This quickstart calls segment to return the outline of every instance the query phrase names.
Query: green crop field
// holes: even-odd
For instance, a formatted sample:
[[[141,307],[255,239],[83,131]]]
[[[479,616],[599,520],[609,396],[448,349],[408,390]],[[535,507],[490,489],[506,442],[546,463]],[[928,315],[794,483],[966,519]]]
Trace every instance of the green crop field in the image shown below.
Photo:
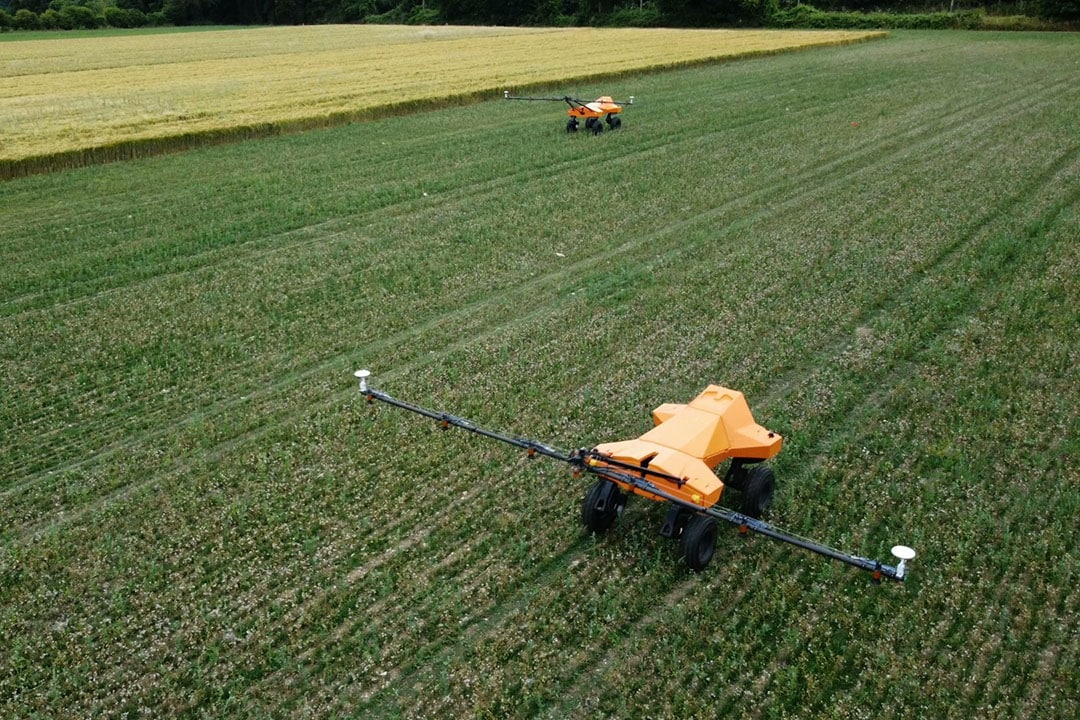
[[[556,88],[552,92],[637,97],[618,133],[566,135],[558,104],[491,102],[0,183],[0,717],[204,717],[1073,718],[1080,716],[1078,597],[1080,281],[1079,35],[901,32],[880,41]],[[773,524],[884,561],[895,542],[918,549],[907,583],[874,586],[866,573],[727,527],[705,573],[687,571],[673,542],[657,536],[666,509],[638,499],[605,538],[586,537],[578,524],[586,483],[564,467],[384,406],[366,407],[350,373],[365,366],[385,392],[567,449],[636,436],[648,428],[653,406],[688,400],[710,382],[744,390],[759,422],[785,435]]]

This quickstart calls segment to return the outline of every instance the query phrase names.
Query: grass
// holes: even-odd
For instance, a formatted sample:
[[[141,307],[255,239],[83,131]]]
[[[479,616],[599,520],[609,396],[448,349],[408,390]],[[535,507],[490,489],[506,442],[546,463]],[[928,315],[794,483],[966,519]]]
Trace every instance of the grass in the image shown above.
[[[0,44],[3,109],[0,113],[0,178],[257,137],[452,104],[554,81],[568,81],[567,93],[577,79],[823,45],[861,41],[884,33],[840,31],[681,30],[437,27],[344,25],[223,30],[201,33],[153,34],[139,32],[97,37],[31,40]],[[633,46],[633,53],[612,51]]]
[[[581,91],[639,96],[618,134],[566,136],[557,108],[494,102],[6,182],[0,192],[7,214],[0,267],[0,494],[0,716],[545,717],[642,716],[1074,718],[1077,714],[1077,387],[1080,146],[1070,129],[1080,96],[1068,70],[1078,44],[1072,35],[898,33],[882,42],[618,79]],[[635,502],[607,538],[584,538],[577,524],[584,485],[556,466],[386,408],[373,412],[359,400],[351,370],[365,365],[387,392],[567,448],[639,435],[656,404],[690,398],[710,381],[744,390],[760,422],[784,434],[775,524],[855,552],[883,558],[896,541],[920,550],[906,585],[871,586],[864,574],[768,541],[722,533],[714,563],[700,576],[681,567],[674,544],[656,536],[664,508]]]

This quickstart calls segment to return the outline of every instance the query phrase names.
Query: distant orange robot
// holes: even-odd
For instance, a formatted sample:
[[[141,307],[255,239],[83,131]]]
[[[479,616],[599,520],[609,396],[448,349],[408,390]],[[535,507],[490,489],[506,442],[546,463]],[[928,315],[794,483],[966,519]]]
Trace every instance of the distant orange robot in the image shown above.
[[[504,91],[504,98],[508,100],[547,101],[566,102],[569,106],[568,114],[569,118],[566,125],[567,132],[577,132],[579,128],[579,119],[583,119],[585,127],[596,135],[603,133],[605,122],[611,130],[619,129],[622,124],[620,116],[624,105],[632,105],[634,100],[633,95],[626,101],[615,101],[609,96],[603,96],[593,101],[586,101],[573,98],[569,96],[557,97],[537,97],[515,96],[510,95],[509,91]]]

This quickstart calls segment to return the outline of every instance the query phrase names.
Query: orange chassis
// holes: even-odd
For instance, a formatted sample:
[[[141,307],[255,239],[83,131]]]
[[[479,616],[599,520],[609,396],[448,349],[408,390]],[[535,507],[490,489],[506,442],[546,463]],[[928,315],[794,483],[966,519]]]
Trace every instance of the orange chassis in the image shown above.
[[[745,465],[770,459],[780,451],[782,444],[781,436],[755,423],[743,393],[712,384],[688,404],[663,404],[653,411],[654,428],[636,439],[602,444],[595,447],[587,462],[594,467],[606,465],[633,472],[633,468],[649,469],[649,476],[666,494],[700,507],[711,507],[719,501],[724,485],[713,470],[725,460],[732,460],[726,480],[740,489],[745,488],[749,473],[745,473]],[[625,491],[660,501],[669,499],[617,479],[615,483]],[[753,516],[759,516],[764,507],[748,508]]]

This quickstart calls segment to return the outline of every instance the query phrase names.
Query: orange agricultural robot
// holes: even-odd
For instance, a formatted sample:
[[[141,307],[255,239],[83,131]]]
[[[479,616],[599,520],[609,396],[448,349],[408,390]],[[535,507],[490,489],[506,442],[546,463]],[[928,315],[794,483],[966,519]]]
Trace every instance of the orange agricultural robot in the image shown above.
[[[916,556],[912,549],[899,544],[891,551],[900,562],[894,566],[844,552],[781,530],[760,519],[772,502],[776,485],[774,473],[766,463],[782,449],[782,436],[756,423],[742,392],[711,384],[687,404],[664,403],[653,411],[654,427],[639,437],[566,452],[537,441],[484,429],[463,418],[399,400],[368,385],[369,371],[360,369],[354,373],[369,404],[375,400],[437,420],[444,429],[455,427],[524,449],[530,458],[539,455],[569,463],[575,476],[589,474],[598,477],[585,494],[580,517],[586,532],[602,535],[612,527],[632,495],[671,505],[659,534],[679,540],[681,554],[692,571],[704,571],[715,553],[718,520],[736,525],[743,534],[752,531],[870,572],[876,582],[884,578],[903,581],[907,562]],[[726,487],[740,492],[739,511],[718,504]],[[722,479],[715,469],[727,462]]]
[[[569,118],[566,125],[567,132],[577,132],[579,128],[579,120],[584,120],[585,130],[591,130],[595,136],[603,132],[605,122],[611,130],[619,129],[622,124],[620,116],[624,105],[632,105],[634,100],[633,95],[626,101],[615,101],[609,96],[603,96],[592,101],[586,101],[573,98],[569,96],[557,97],[536,97],[514,96],[510,95],[509,91],[504,91],[504,98],[508,100],[543,101],[565,102],[569,105],[568,114]]]

